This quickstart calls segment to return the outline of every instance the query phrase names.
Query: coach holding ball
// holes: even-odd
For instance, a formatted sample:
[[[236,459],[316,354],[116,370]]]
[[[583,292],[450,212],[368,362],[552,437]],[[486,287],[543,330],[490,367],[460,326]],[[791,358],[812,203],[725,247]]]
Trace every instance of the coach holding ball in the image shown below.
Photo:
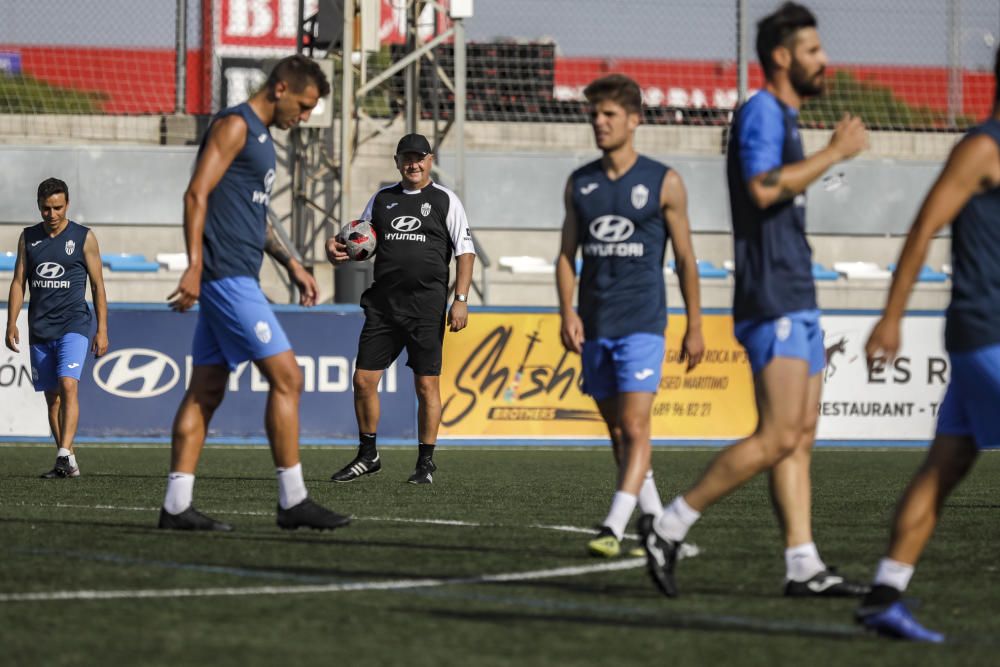
[[[419,451],[415,469],[408,481],[414,484],[432,484],[436,466],[432,458],[442,412],[439,383],[451,256],[456,256],[455,299],[446,317],[453,333],[465,328],[468,316],[467,301],[476,254],[463,205],[453,192],[431,181],[433,154],[428,140],[420,134],[408,134],[399,141],[394,158],[401,177],[400,183],[378,190],[370,199],[361,217],[362,223],[345,226],[357,231],[358,244],[347,238],[337,237],[327,240],[327,257],[334,265],[365,256],[364,220],[370,224],[375,236],[374,284],[360,297],[366,320],[360,335],[356,367],[353,378],[355,410],[359,429],[359,451],[354,460],[331,477],[333,482],[349,482],[382,469],[375,441],[381,407],[377,387],[385,371],[406,347],[409,365],[413,371],[418,402]]]

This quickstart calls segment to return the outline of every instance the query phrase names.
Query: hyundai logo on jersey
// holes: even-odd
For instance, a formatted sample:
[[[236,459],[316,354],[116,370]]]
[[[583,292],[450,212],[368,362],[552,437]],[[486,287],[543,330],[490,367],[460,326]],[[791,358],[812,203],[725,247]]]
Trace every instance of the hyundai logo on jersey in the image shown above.
[[[390,224],[396,230],[402,232],[412,232],[420,228],[422,224],[421,220],[415,217],[409,216],[401,216],[392,220]]]
[[[31,288],[62,288],[66,289],[70,288],[71,280],[57,280],[65,274],[65,269],[61,264],[54,262],[42,262],[36,268],[36,274],[39,278],[32,279],[31,284]]]
[[[583,244],[583,254],[591,256],[612,257],[641,257],[644,253],[644,246],[641,242],[635,243],[624,243],[634,234],[635,226],[631,220],[618,215],[605,215],[597,218],[590,223],[589,228],[590,234],[596,242],[587,242]]]
[[[426,235],[421,233],[414,233],[422,226],[422,222],[419,218],[412,216],[400,216],[393,219],[390,223],[391,227],[397,231],[387,233],[383,236],[387,240],[399,240],[418,241],[422,242],[426,241]]]
[[[36,269],[36,274],[41,277],[47,279],[55,279],[61,277],[65,272],[65,268],[60,264],[53,262],[45,262],[38,265]]]

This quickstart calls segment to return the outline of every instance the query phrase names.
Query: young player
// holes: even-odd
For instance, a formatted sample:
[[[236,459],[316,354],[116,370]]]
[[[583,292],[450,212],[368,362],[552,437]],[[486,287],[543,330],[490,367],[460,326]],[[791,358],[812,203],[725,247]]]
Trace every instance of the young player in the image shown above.
[[[703,353],[697,265],[691,243],[684,184],[678,172],[635,151],[633,134],[641,121],[642,101],[638,84],[624,75],[610,75],[592,82],[584,91],[591,108],[591,123],[601,158],[578,169],[569,178],[565,192],[565,216],[556,274],[561,317],[561,338],[566,349],[582,354],[583,390],[594,398],[608,429],[617,466],[617,489],[599,534],[587,544],[590,554],[601,557],[617,557],[626,526],[638,503],[645,513],[659,514],[663,506],[651,470],[651,410],[661,376],[667,315],[663,267],[667,238],[672,244],[687,314],[687,325],[680,356],[688,361],[688,371],[698,365]],[[576,275],[575,258],[581,248],[583,260],[579,286],[579,315],[572,306]]]
[[[14,352],[19,352],[20,336],[16,322],[24,301],[26,284],[30,288],[29,319],[29,341],[33,383],[36,391],[44,392],[48,409],[48,419],[57,449],[55,466],[41,477],[51,479],[80,477],[74,441],[79,419],[78,383],[85,365],[88,348],[99,358],[108,348],[107,305],[99,246],[93,231],[68,219],[69,191],[66,182],[51,177],[38,185],[36,201],[43,221],[24,230],[19,240],[16,263],[9,294],[5,345]],[[85,299],[85,288],[89,277],[97,325],[92,342],[88,341],[93,319]]]
[[[317,292],[315,280],[286,250],[267,223],[266,212],[275,175],[275,150],[268,127],[287,129],[308,118],[321,96],[329,92],[329,84],[318,64],[298,54],[277,62],[263,89],[244,103],[218,113],[203,141],[185,199],[184,223],[189,265],[170,298],[173,309],[183,312],[199,301],[200,307],[192,348],[193,374],[173,424],[171,467],[158,527],[181,530],[232,530],[231,526],[200,513],[192,506],[194,475],[212,415],[223,399],[230,371],[243,361],[252,360],[269,383],[265,423],[280,488],[276,523],[283,529],[303,528],[332,529],[349,524],[349,518],[325,509],[308,498],[299,457],[299,400],[302,388],[302,374],[288,340],[260,288],[257,278],[265,251],[284,266],[301,291],[300,304],[314,306]]]

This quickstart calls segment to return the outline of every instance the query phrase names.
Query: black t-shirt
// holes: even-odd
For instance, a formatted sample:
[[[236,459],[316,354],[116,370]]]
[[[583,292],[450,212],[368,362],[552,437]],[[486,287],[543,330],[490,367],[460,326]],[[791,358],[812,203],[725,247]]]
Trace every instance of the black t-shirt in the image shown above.
[[[475,252],[464,208],[454,192],[432,182],[420,190],[406,190],[401,183],[379,190],[369,202],[361,218],[371,221],[376,233],[377,249],[374,261],[374,283],[362,296],[361,305],[394,316],[438,320],[443,318],[446,307],[450,256]]]

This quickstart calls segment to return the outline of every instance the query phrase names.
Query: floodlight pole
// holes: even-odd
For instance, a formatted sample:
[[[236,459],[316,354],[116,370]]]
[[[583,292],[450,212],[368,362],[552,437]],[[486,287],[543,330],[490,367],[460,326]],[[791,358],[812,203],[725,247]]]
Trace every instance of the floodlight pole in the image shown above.
[[[186,114],[186,83],[187,19],[187,0],[177,0],[176,6],[175,63],[175,114]]]
[[[350,195],[351,191],[351,163],[353,159],[353,144],[352,129],[355,100],[352,54],[354,41],[354,20],[357,7],[356,0],[345,0],[343,16],[342,59],[341,84],[340,153],[340,192],[339,223],[343,225],[352,218]]]
[[[736,5],[737,37],[737,95],[737,105],[741,104],[746,101],[748,94],[748,40],[747,17],[747,0],[737,0]]]

